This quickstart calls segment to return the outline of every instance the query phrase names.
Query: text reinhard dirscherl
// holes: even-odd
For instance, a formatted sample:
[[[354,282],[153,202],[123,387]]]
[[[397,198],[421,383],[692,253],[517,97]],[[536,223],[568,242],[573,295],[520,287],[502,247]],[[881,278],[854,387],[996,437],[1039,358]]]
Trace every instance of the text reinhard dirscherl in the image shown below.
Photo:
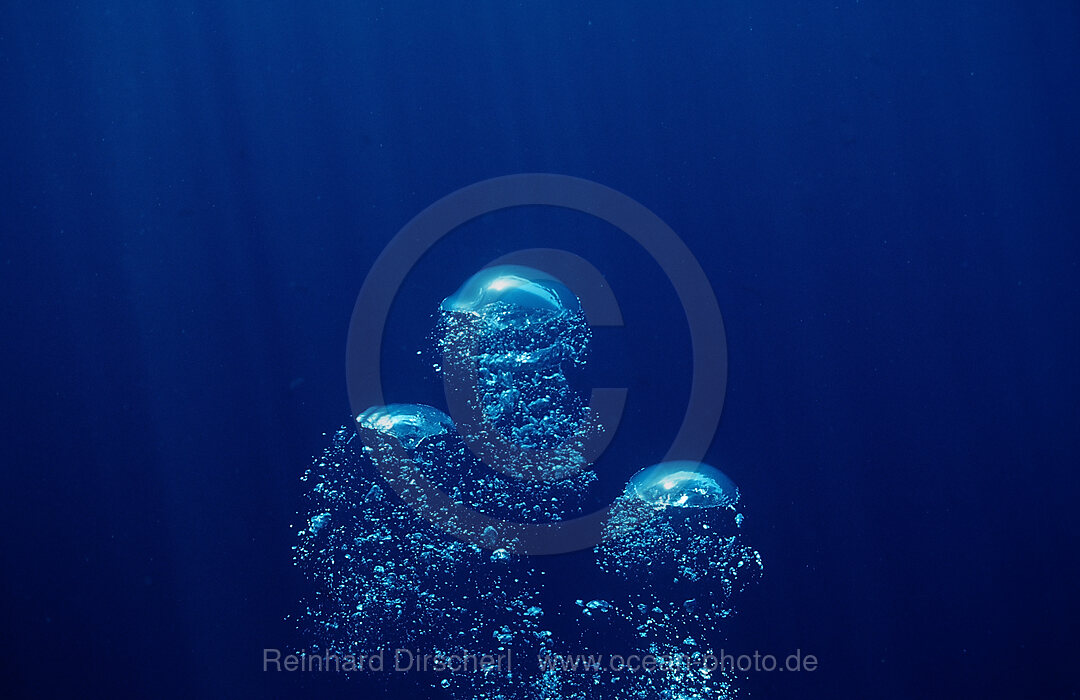
[[[263,648],[263,671],[288,672],[445,672],[456,673],[494,670],[510,672],[516,660],[509,649],[499,654],[429,653],[406,649],[383,650],[367,655],[312,654],[304,651],[286,654],[279,649]],[[755,651],[751,654],[732,655],[724,652],[663,655],[645,654],[546,654],[535,658],[540,670],[558,669],[569,672],[643,672],[664,671],[673,668],[715,670],[719,668],[737,672],[814,671],[818,668],[817,656],[797,650],[791,654],[778,656]]]

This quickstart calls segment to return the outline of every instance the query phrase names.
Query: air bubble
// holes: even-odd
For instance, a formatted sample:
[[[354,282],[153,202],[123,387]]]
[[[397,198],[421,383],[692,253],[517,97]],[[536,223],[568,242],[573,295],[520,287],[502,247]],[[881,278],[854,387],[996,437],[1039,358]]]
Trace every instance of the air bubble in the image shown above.
[[[383,406],[372,406],[356,417],[356,421],[361,432],[366,437],[375,437],[383,440],[390,439],[409,450],[415,449],[425,440],[450,433],[454,430],[453,422],[445,413],[430,406],[419,404],[391,404]]]
[[[580,303],[576,296],[560,281],[544,272],[523,266],[503,265],[484,269],[470,277],[456,292],[445,299],[440,306],[443,311],[482,314],[492,311],[495,306],[502,305],[520,310],[565,311],[581,311]]]
[[[627,488],[639,498],[655,506],[689,508],[708,508],[734,505],[739,499],[739,491],[733,482],[719,470],[704,463],[689,461],[672,461],[662,463],[643,469],[633,476]]]

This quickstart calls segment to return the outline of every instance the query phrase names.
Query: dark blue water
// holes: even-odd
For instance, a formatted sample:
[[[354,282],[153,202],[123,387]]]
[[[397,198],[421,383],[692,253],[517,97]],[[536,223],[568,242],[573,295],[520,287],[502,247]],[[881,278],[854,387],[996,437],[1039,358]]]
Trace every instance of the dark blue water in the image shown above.
[[[0,681],[7,696],[275,697],[366,693],[371,679],[314,679],[261,672],[261,649],[298,644],[289,621],[306,584],[290,562],[303,469],[350,412],[344,376],[346,331],[357,291],[378,253],[402,225],[432,201],[475,181],[520,171],[583,176],[626,193],[660,215],[688,243],[713,283],[726,322],[730,371],[724,413],[710,456],[741,486],[747,507],[746,535],[765,558],[765,579],[742,599],[724,645],[731,650],[816,654],[815,673],[749,675],[742,684],[754,697],[1075,697],[1078,465],[1080,458],[1078,240],[1080,232],[1080,11],[1074,2],[875,2],[843,0],[674,7],[525,2],[472,5],[251,2],[4,3],[0,11],[0,281],[4,382]],[[628,407],[600,482],[613,495],[636,469],[659,460],[678,426],[690,383],[688,331],[672,287],[651,259],[620,233],[581,216],[529,209],[476,221],[441,243],[411,273],[392,311],[383,353],[388,398],[437,403],[442,389],[416,350],[425,347],[436,303],[489,260],[522,247],[563,247],[590,259],[617,292],[627,326],[596,330],[589,384],[630,387]]]

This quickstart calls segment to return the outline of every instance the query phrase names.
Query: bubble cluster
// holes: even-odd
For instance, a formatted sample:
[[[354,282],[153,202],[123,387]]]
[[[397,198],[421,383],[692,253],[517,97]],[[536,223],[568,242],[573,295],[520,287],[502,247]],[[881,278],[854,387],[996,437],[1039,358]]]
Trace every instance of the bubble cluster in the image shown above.
[[[400,453],[363,444],[354,429],[344,427],[334,433],[331,443],[303,477],[310,514],[294,548],[294,559],[310,582],[311,590],[296,619],[308,653],[360,657],[402,649],[416,650],[417,654],[477,656],[505,653],[512,647],[515,654],[541,653],[551,633],[540,628],[542,620],[536,571],[522,558],[500,549],[495,556],[479,545],[456,540],[418,515],[387,487],[375,460],[398,460]],[[502,672],[473,672],[450,673],[444,686],[454,697],[511,700],[537,681],[520,681]],[[433,468],[433,460],[448,456],[440,445],[420,443],[419,451],[411,452],[409,460]]]
[[[706,464],[675,462],[660,464],[642,470],[635,475],[611,508],[602,544],[597,547],[601,569],[630,579],[663,582],[670,587],[705,583],[728,598],[744,588],[762,571],[758,552],[740,542],[739,531],[742,520],[737,509],[739,490],[722,472]]]
[[[578,300],[564,285],[544,273],[521,266],[501,266],[480,271],[441,304],[435,339],[443,360],[440,369],[448,388],[448,401],[455,402],[459,430],[469,441],[470,447],[490,465],[518,480],[559,480],[585,468],[584,443],[599,430],[581,394],[573,388],[569,373],[583,366],[591,334]]]
[[[433,407],[417,404],[393,404],[366,409],[357,419],[357,427],[367,453],[383,478],[408,505],[447,534],[468,541],[476,542],[488,549],[517,549],[520,524],[554,521],[578,508],[597,475],[589,469],[569,470],[542,480],[518,480],[490,466],[467,445],[447,415]],[[463,517],[471,512],[495,521],[490,524],[481,518]]]
[[[549,600],[545,592],[543,560],[522,557],[519,534],[526,524],[565,520],[582,515],[597,476],[584,457],[589,440],[601,429],[573,382],[573,372],[584,366],[590,332],[577,297],[557,279],[529,267],[503,266],[481,270],[441,303],[434,335],[451,415],[428,405],[399,403],[369,407],[332,435],[330,444],[303,475],[306,502],[293,559],[310,582],[310,592],[295,619],[309,653],[362,657],[388,649],[414,649],[423,654],[473,656],[511,652],[520,661],[513,667],[435,675],[431,683],[455,698],[559,700],[729,698],[736,692],[732,671],[679,662],[709,653],[722,621],[733,613],[735,596],[762,575],[760,554],[740,541],[739,489],[720,470],[698,462],[667,462],[643,469],[633,476],[609,510],[601,544],[596,546],[581,580],[597,587],[587,598]],[[653,672],[536,662],[575,647],[609,653],[617,648],[669,660]]]
[[[721,622],[733,614],[736,596],[761,577],[764,568],[759,552],[741,541],[742,514],[737,510],[739,491],[727,476],[710,465],[693,462],[666,462],[642,470],[632,478],[609,512],[602,543],[595,548],[601,570],[635,585],[619,613],[656,654],[683,658],[716,653],[708,643],[721,631]],[[646,681],[648,692],[671,693],[670,697],[730,697],[734,691],[733,668],[674,667]],[[669,697],[661,694],[641,697]]]

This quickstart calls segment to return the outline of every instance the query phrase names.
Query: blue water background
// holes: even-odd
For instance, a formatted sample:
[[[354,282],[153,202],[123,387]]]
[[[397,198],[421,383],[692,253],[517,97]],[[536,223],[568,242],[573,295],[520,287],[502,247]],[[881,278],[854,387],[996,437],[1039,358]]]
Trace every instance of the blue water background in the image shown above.
[[[1080,229],[1080,9],[1075,2],[735,2],[708,4],[177,2],[5,2],[0,9],[0,358],[9,375],[4,383],[0,680],[7,696],[58,696],[89,688],[93,696],[215,697],[360,696],[366,685],[261,673],[261,648],[298,643],[287,621],[305,585],[289,564],[302,470],[349,414],[344,377],[345,338],[354,298],[376,255],[405,222],[438,197],[483,178],[524,171],[584,176],[626,193],[657,213],[684,238],[713,282],[726,324],[731,369],[723,419],[709,458],[740,484],[747,503],[747,537],[765,556],[766,579],[743,599],[724,646],[737,652],[814,653],[821,665],[813,674],[753,674],[743,683],[757,698],[1061,697],[1076,693],[1077,469],[1080,458],[1078,240]],[[565,247],[591,260],[611,282],[627,326],[597,330],[585,385],[630,387],[627,416],[603,465],[600,495],[610,497],[634,470],[660,459],[680,423],[690,381],[688,331],[671,285],[645,253],[619,232],[569,212],[529,209],[482,218],[444,241],[409,275],[391,315],[383,354],[390,400],[440,402],[441,388],[418,350],[425,346],[435,304],[489,259],[525,246]]]

